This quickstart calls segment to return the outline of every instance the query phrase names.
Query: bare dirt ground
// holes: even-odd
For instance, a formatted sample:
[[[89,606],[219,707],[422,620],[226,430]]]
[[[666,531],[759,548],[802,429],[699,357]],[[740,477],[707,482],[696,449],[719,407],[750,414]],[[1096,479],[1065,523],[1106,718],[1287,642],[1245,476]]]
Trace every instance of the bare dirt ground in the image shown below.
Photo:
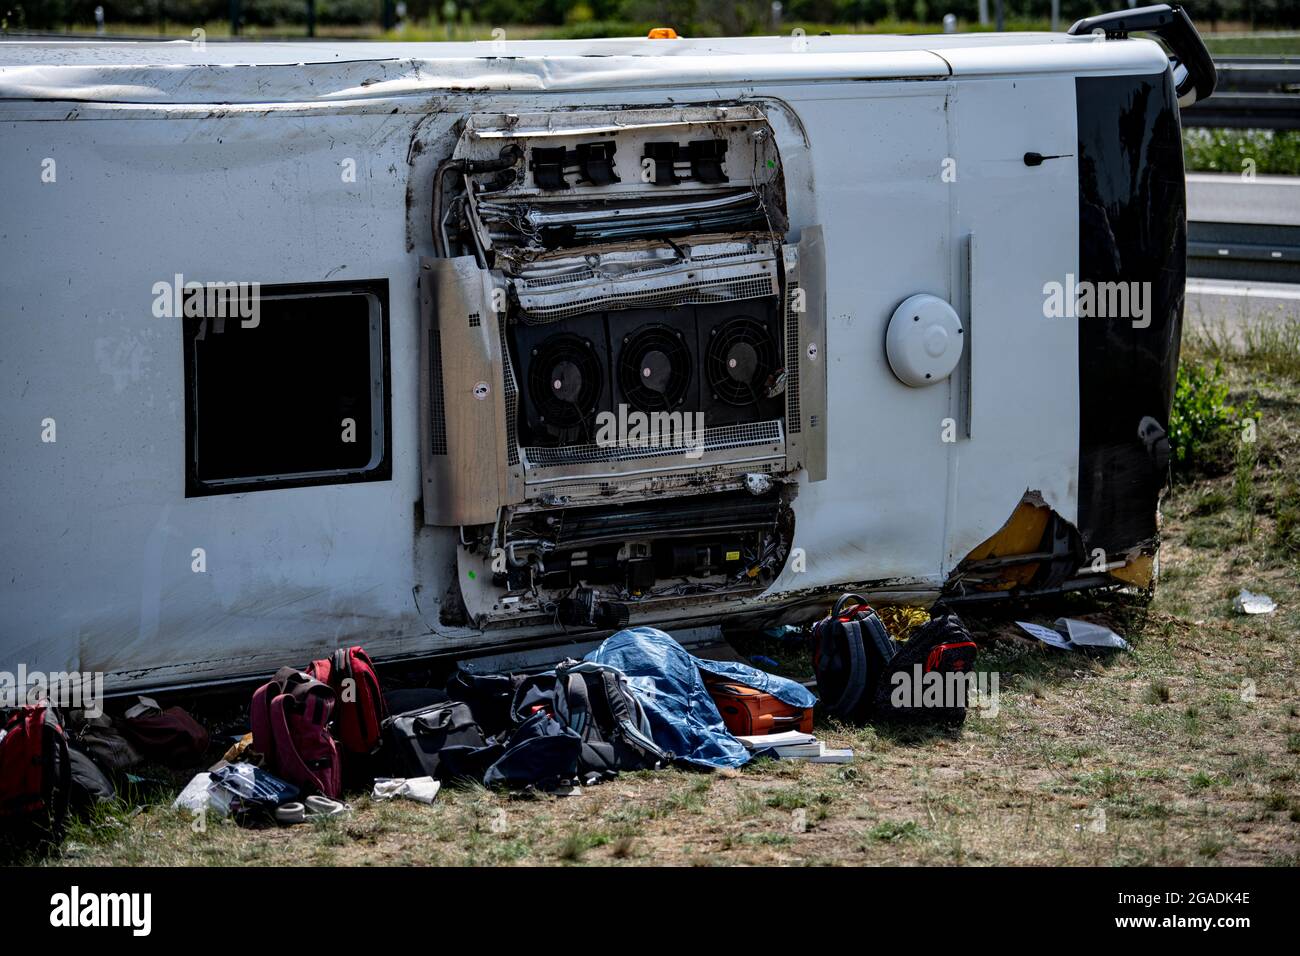
[[[1234,401],[1256,394],[1260,414],[1259,445],[1224,468],[1178,483],[1165,502],[1160,585],[1149,604],[1133,596],[1092,597],[1007,608],[994,617],[967,617],[981,644],[979,667],[1000,674],[997,716],[970,715],[962,729],[849,727],[823,722],[817,730],[830,745],[853,747],[856,759],[846,766],[762,761],[739,772],[705,774],[679,771],[629,774],[569,798],[511,796],[478,788],[444,790],[433,807],[350,797],[355,812],[342,822],[251,830],[211,818],[201,831],[189,814],[168,809],[175,787],[146,792],[75,826],[63,848],[45,863],[70,865],[249,864],[547,865],[552,864],[726,865],[741,864],[1254,864],[1295,866],[1300,860],[1300,698],[1297,685],[1300,608],[1300,392],[1294,368],[1259,359],[1230,367]],[[1014,619],[1050,622],[1061,613],[1108,623],[1132,642],[1133,652],[1094,658],[1046,648],[1018,633]],[[1280,605],[1272,615],[1247,617],[1232,612],[1232,598],[1242,586],[1271,595]],[[808,667],[797,659],[786,662],[789,674]]]

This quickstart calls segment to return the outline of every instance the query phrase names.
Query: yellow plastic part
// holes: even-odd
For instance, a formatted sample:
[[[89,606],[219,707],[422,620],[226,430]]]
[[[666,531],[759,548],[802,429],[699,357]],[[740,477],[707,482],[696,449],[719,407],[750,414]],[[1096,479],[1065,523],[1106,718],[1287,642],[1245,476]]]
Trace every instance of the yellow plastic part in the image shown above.
[[[968,554],[966,560],[979,560],[1033,553],[1038,547],[1050,516],[1050,508],[1044,503],[1026,499],[1022,500],[1008,520],[1000,530]],[[1038,570],[1039,564],[1036,562],[1018,566],[1009,566],[1003,570],[999,580],[981,587],[987,590],[999,590],[1027,584]]]
[[[670,27],[659,27],[650,29],[648,36],[649,39],[677,39],[678,35],[674,29]]]
[[[1154,571],[1154,557],[1148,554],[1139,556],[1121,567],[1113,569],[1109,572],[1112,576],[1130,585],[1142,588],[1148,587],[1151,583]]]

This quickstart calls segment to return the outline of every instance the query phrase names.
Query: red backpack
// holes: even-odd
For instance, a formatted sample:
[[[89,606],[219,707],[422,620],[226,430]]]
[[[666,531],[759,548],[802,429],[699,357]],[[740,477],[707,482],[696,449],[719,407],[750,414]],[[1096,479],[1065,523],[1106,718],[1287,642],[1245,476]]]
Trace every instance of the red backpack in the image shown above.
[[[342,790],[340,756],[329,727],[335,702],[334,692],[329,686],[294,668],[281,667],[271,681],[254,691],[250,713],[253,738],[252,749],[263,755],[265,769],[309,793],[316,792],[337,799]]]
[[[0,735],[0,822],[20,836],[60,841],[66,824],[71,783],[71,767],[67,739],[56,712],[43,703],[19,708],[12,712]]]
[[[378,678],[370,658],[360,646],[337,649],[331,657],[313,661],[306,670],[309,675],[328,685],[334,690],[338,704],[336,727],[338,738],[345,752],[352,755],[370,755],[378,749],[382,741],[381,725],[387,713]]]

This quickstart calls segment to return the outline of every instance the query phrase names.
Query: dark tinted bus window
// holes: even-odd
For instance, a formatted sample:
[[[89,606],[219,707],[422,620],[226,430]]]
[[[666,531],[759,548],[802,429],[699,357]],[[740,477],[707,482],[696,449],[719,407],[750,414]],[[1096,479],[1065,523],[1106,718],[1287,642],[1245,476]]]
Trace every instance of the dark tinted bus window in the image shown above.
[[[261,287],[257,295],[219,305],[209,295],[203,317],[184,318],[187,421],[187,496],[304,485],[390,478],[386,282]]]

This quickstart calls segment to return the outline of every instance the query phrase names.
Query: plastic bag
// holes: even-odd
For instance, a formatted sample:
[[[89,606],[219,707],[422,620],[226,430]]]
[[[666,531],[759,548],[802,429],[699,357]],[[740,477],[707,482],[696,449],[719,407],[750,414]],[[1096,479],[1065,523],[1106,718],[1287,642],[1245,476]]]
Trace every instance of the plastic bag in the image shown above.
[[[271,810],[283,803],[296,799],[299,794],[299,788],[249,763],[241,762],[217,768],[210,773],[215,786],[228,792],[233,797],[232,808],[237,813],[259,810]]]

